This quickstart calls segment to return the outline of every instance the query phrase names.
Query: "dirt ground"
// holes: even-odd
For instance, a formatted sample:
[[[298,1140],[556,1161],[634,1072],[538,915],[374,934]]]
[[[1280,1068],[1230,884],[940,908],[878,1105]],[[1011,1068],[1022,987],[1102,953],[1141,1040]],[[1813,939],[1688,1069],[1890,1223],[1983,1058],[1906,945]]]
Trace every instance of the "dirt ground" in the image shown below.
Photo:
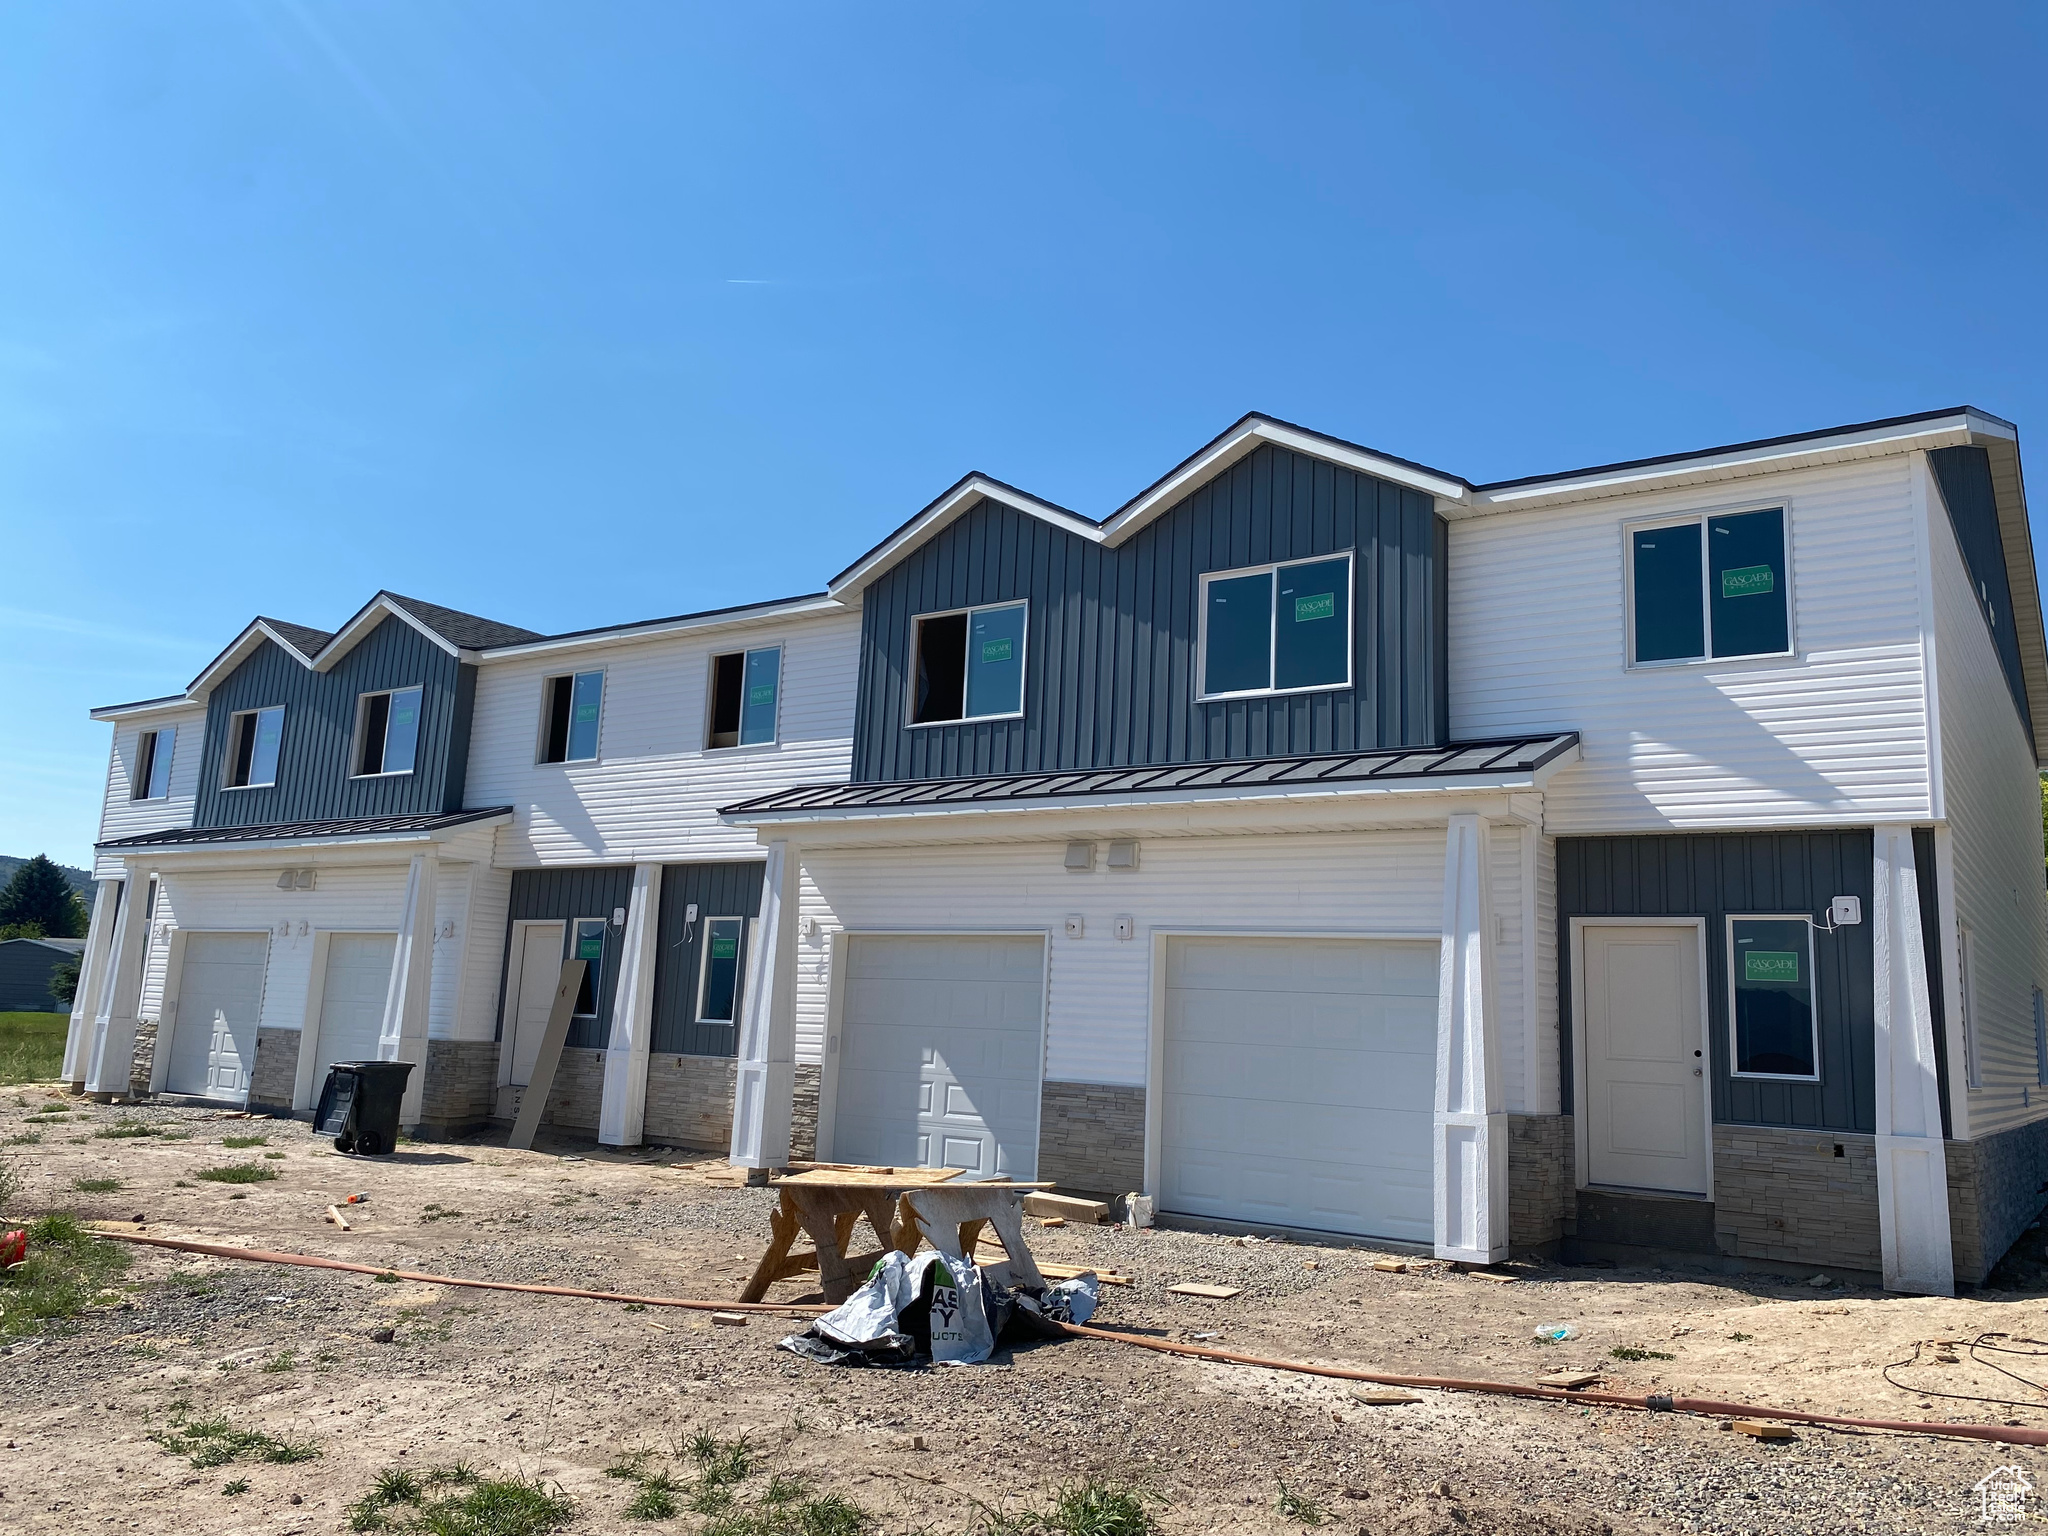
[[[2048,1480],[2042,1451],[1899,1435],[1802,1429],[1796,1440],[1765,1444],[1706,1419],[1432,1392],[1412,1406],[1366,1407],[1340,1382],[1183,1359],[1089,1340],[1004,1350],[990,1366],[902,1371],[828,1369],[772,1347],[798,1325],[759,1315],[745,1328],[713,1327],[706,1314],[448,1288],[138,1249],[123,1297],[60,1331],[14,1341],[0,1361],[0,1530],[332,1533],[380,1469],[457,1462],[556,1481],[578,1505],[571,1532],[700,1529],[690,1513],[650,1526],[623,1514],[632,1487],[604,1470],[638,1448],[680,1461],[692,1434],[749,1435],[777,1465],[878,1513],[887,1531],[968,1532],[988,1509],[1022,1509],[1058,1483],[1092,1473],[1145,1483],[1165,1532],[1266,1532],[1300,1529],[1275,1507],[1280,1484],[1322,1506],[1325,1529],[1379,1533],[1919,1533],[1981,1529],[1973,1484],[2004,1464]],[[1372,1270],[1372,1249],[1071,1225],[1030,1234],[1040,1258],[1126,1268],[1136,1283],[1104,1289],[1098,1324],[1256,1353],[1420,1374],[1523,1380],[1564,1368],[1598,1369],[1616,1390],[1712,1397],[1857,1415],[2048,1426],[2048,1396],[1954,1351],[1955,1362],[1882,1371],[1933,1339],[2048,1338],[2048,1293],[2036,1286],[1935,1301],[1773,1276],[1525,1265],[1504,1285],[1428,1265],[1405,1275]],[[733,1187],[722,1164],[671,1151],[621,1153],[560,1141],[528,1154],[478,1142],[405,1146],[391,1159],[343,1158],[304,1125],[145,1104],[30,1115],[53,1096],[39,1089],[0,1092],[0,1142],[39,1127],[40,1141],[4,1147],[24,1178],[23,1210],[66,1209],[163,1235],[318,1254],[403,1269],[671,1296],[734,1298],[766,1237],[769,1192]],[[209,1414],[320,1448],[318,1460],[198,1470],[149,1438],[183,1415]],[[196,1180],[198,1169],[257,1160],[280,1177],[242,1187]],[[1221,1303],[1167,1295],[1182,1280],[1241,1285],[1245,1294]],[[322,1220],[326,1205],[365,1192],[347,1234]],[[125,1119],[166,1133],[121,1140],[93,1135]],[[2011,1370],[2048,1382],[2048,1361],[1995,1356]],[[1532,1330],[1556,1322],[1578,1330],[1564,1344],[1538,1344]],[[2024,1408],[1941,1398],[1933,1391],[2025,1400]],[[77,1193],[76,1181],[109,1177],[119,1192]],[[230,1152],[222,1138],[249,1134],[268,1144]],[[805,1299],[806,1286],[790,1281],[773,1299]]]

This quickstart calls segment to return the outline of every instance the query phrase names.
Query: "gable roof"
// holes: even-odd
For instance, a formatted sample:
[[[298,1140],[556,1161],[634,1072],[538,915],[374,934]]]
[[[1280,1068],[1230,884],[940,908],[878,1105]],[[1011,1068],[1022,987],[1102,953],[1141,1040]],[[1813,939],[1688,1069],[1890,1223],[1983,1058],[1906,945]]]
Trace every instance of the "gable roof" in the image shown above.
[[[56,951],[61,954],[75,956],[83,953],[87,941],[83,939],[36,937],[17,937],[0,942],[0,943],[33,945]]]

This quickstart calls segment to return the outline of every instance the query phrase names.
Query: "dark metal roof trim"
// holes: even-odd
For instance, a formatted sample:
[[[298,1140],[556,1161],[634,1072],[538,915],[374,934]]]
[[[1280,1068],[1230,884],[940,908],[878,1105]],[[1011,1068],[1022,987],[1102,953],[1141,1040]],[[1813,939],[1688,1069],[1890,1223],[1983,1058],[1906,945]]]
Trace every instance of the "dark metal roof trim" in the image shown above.
[[[141,834],[95,844],[97,849],[193,847],[249,842],[304,841],[439,831],[464,824],[514,814],[510,805],[492,808],[447,813],[201,829],[184,828]]]
[[[720,815],[737,818],[816,811],[825,812],[1068,799],[1108,794],[1137,796],[1187,790],[1270,789],[1457,778],[1484,773],[1527,773],[1537,771],[1579,744],[1576,731],[1529,737],[1448,744],[1442,747],[1183,764],[877,783],[797,786],[723,808]]]

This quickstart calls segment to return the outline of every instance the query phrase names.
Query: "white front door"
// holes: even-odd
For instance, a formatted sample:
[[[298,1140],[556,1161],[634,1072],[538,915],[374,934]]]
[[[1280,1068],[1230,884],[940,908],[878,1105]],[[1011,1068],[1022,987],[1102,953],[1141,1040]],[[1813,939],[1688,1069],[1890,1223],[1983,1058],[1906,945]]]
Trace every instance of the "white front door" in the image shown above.
[[[892,1166],[954,1167],[975,1175],[1035,1176],[1041,1084],[1044,942],[1039,936],[852,936],[847,940],[831,1158],[839,1161]]]
[[[166,1087],[172,1092],[235,1100],[246,1100],[254,1060],[268,946],[268,934],[190,933],[184,939],[177,1008],[172,1027]]]
[[[1695,926],[1614,926],[1587,924],[1580,929],[1583,963],[1578,983],[1583,1021],[1587,1179],[1593,1185],[1703,1195],[1710,1192],[1704,1085],[1706,1039],[1702,1028],[1700,936]]]
[[[317,1070],[313,1085],[316,1096],[325,1081],[327,1070],[337,1061],[374,1060],[378,1058],[384,1009],[387,999],[396,942],[395,934],[330,934],[317,1040]]]
[[[529,1084],[561,977],[565,925],[561,921],[519,923],[515,928],[516,943],[512,957],[515,990],[509,1011],[511,1026],[511,1083],[522,1087]]]
[[[1434,1238],[1432,1141],[1439,946],[1436,942],[1207,937],[1170,939],[1166,961],[1159,1184],[1161,1208],[1178,1213],[1421,1242]]]

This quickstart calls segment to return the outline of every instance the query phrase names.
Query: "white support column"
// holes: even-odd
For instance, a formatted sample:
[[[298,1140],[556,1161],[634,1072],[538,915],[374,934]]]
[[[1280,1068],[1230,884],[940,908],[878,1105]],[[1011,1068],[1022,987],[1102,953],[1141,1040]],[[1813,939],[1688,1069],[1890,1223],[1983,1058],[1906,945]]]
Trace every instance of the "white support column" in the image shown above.
[[[740,1033],[729,1162],[738,1168],[769,1169],[783,1166],[789,1161],[794,1085],[794,997],[796,981],[796,922],[801,867],[796,847],[783,839],[769,842],[763,882],[762,906],[752,939]]]
[[[1925,960],[1912,830],[1906,825],[1876,826],[1873,899],[1876,1150],[1883,1273],[1886,1290],[1952,1297],[1954,1285],[1947,1178],[1931,1008]]]
[[[601,1144],[628,1147],[640,1145],[643,1134],[651,1036],[654,976],[659,944],[658,912],[662,872],[659,864],[640,864],[635,867],[615,991],[614,1011],[605,1059],[598,1139]]]
[[[97,882],[86,944],[82,952],[79,976],[71,1010],[63,1064],[63,1080],[75,1091],[82,1089],[88,1070],[97,1017],[97,1001],[106,970],[105,953],[124,883],[102,879]]]
[[[1492,923],[1488,885],[1488,819],[1474,814],[1453,814],[1447,832],[1438,1016],[1434,1129],[1435,1251],[1439,1258],[1476,1263],[1496,1262],[1508,1253],[1507,1133],[1499,1071],[1492,970]]]
[[[148,872],[129,862],[126,869],[123,896],[113,928],[86,1072],[85,1091],[92,1094],[125,1095],[129,1092],[143,977],[148,955]],[[160,1020],[160,1045],[165,1043]]]
[[[423,1096],[435,931],[438,854],[432,849],[412,856],[380,1030],[378,1060],[414,1062],[400,1110],[401,1126],[417,1126]]]

